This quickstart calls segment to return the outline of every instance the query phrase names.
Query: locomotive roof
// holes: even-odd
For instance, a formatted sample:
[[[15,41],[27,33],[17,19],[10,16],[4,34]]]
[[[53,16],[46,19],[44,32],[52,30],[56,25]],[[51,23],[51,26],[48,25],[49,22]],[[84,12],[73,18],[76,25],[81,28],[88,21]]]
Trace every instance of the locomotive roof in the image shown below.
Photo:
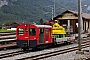
[[[34,25],[37,27],[42,28],[46,27],[47,28],[52,28],[52,26],[46,25]]]
[[[36,26],[38,28],[52,28],[52,26],[48,25],[41,25],[29,24],[32,26]],[[28,24],[23,24],[21,25],[17,26],[20,27],[28,26]]]

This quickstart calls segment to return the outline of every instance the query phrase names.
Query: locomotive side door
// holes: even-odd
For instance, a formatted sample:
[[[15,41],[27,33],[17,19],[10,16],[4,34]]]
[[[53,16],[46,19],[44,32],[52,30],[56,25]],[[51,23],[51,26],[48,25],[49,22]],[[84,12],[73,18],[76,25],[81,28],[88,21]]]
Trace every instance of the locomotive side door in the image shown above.
[[[45,36],[44,40],[45,38],[45,43],[49,43],[50,33],[48,28],[45,28]]]
[[[40,38],[39,41],[40,39],[40,44],[44,44],[44,28],[40,28],[40,35],[39,33]]]

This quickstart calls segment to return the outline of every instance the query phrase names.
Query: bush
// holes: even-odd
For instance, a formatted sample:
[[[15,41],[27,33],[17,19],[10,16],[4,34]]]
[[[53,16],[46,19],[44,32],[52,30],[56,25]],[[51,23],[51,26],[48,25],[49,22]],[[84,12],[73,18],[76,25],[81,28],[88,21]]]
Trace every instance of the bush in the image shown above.
[[[1,29],[2,29],[1,25],[0,28]]]

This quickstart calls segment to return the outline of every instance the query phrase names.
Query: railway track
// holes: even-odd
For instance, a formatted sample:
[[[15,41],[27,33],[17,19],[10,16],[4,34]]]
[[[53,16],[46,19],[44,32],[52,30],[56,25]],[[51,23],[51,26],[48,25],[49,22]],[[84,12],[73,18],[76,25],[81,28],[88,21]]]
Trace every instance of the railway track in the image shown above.
[[[16,33],[0,33],[0,49],[5,49],[10,47],[17,46],[16,43]]]
[[[0,38],[2,38],[0,41],[0,44],[1,42],[6,42],[5,44],[2,45],[0,45],[0,48],[7,48],[7,47],[16,46],[16,43],[15,42],[16,40],[14,39],[15,37],[14,33],[11,33],[9,34],[9,33],[6,33],[6,35],[1,35],[1,36],[4,36],[5,38],[0,37]],[[19,52],[13,52],[13,53],[3,54],[3,55],[0,55],[0,59],[2,59],[2,58],[6,58],[6,57],[12,57],[17,55],[24,54],[29,52],[23,52],[23,51],[19,51]],[[35,59],[35,57],[38,57],[38,56],[40,57],[38,54],[37,56],[27,57],[27,58],[22,58],[22,59],[28,59],[28,58],[33,59],[34,58]],[[84,43],[90,42],[90,40],[86,40],[82,42],[83,45]],[[9,39],[7,39],[7,35],[8,37],[11,37],[11,34],[12,34],[12,36],[14,36],[14,37],[11,38]],[[36,58],[36,59],[41,59],[41,58]],[[15,44],[12,43],[10,42],[14,42]],[[63,54],[63,53],[59,53],[59,54]],[[45,55],[45,54],[42,54],[42,55]],[[54,55],[51,55],[51,56],[54,56]],[[2,39],[4,39],[3,41]],[[70,52],[70,51],[67,51]],[[46,55],[47,56],[47,54]],[[5,34],[5,33],[4,33]],[[6,39],[6,40],[5,39]],[[9,42],[9,43],[8,42]],[[13,44],[13,45],[12,45]],[[77,49],[78,49],[78,48]],[[73,50],[74,51],[74,50]],[[55,52],[56,53],[56,52]],[[48,53],[49,54],[49,53]],[[58,54],[57,54],[58,55]],[[48,56],[49,57],[49,56]],[[44,57],[43,57],[44,58]]]
[[[0,33],[0,49],[2,49],[13,46],[16,46],[16,44],[14,44],[16,41],[16,33]],[[89,39],[90,39],[90,38],[89,37]]]
[[[15,52],[3,54],[0,55],[0,59],[8,57],[12,57],[16,55],[28,53],[28,51],[23,52],[25,51],[17,51]]]
[[[4,36],[11,35],[15,35],[17,33],[0,33],[0,36]]]
[[[79,47],[73,47],[71,48],[70,48],[62,50],[52,52],[39,55],[29,57],[23,58],[21,60],[37,60],[42,59],[49,57],[54,56],[61,54],[68,53],[66,52],[71,52],[79,49],[77,48]],[[86,45],[82,45],[82,48],[90,47],[90,45],[88,44],[84,44]],[[20,59],[16,59],[19,60]]]
[[[33,56],[29,57],[19,59],[22,60],[28,59],[26,60],[31,59],[35,59],[35,60],[44,58],[57,55],[62,54],[69,52],[74,51],[78,49],[77,47],[71,47],[73,48],[69,48],[61,50],[56,51],[43,54]],[[5,58],[16,56],[22,54],[31,53],[28,51],[23,52],[25,51],[17,51],[19,52],[15,52],[4,54],[2,54],[0,55],[0,59]],[[89,47],[89,44],[86,42],[84,42],[82,46],[84,48]],[[49,49],[54,49],[52,48],[51,48]],[[19,60],[18,58],[17,60]]]
[[[3,35],[5,36],[0,36],[0,40],[7,39],[17,38],[16,37],[16,35],[5,35],[7,36]]]
[[[11,39],[16,38],[16,33],[0,33],[0,40]]]

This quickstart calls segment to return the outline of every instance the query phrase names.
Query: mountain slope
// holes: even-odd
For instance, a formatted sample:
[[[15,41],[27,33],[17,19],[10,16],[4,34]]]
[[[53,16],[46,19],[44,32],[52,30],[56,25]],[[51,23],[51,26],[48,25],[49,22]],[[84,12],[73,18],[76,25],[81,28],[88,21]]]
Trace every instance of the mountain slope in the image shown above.
[[[46,19],[44,18],[44,10],[48,10],[42,7],[44,7],[48,5],[51,5],[52,4],[52,1],[48,1],[48,0],[39,0],[38,2],[37,0],[18,0],[14,2],[11,2],[11,4],[10,5],[5,5],[1,7],[0,11],[2,14],[0,14],[0,16],[5,16],[5,17],[2,17],[2,19],[0,19],[0,21],[3,21],[4,22],[4,21],[24,21],[24,22],[29,22],[29,23],[35,21],[38,22],[38,20],[40,20],[41,18]],[[48,2],[51,2],[51,3],[48,3]],[[7,18],[8,15],[8,18]],[[44,2],[43,2],[44,1]],[[48,3],[48,4],[47,3]]]
[[[53,2],[53,0],[4,0],[4,4],[2,4],[2,7],[0,9],[0,23],[10,22],[8,21],[12,22],[11,21],[21,22],[25,22],[29,23],[36,22],[38,23],[41,18],[45,21],[48,20],[50,20],[52,15],[51,15],[51,10],[52,12],[51,8],[47,7],[48,6],[55,4]],[[66,10],[72,10],[77,11],[78,7],[77,9],[78,5],[78,0],[56,0],[56,15],[61,13]],[[82,5],[86,5],[85,4],[89,5],[90,3],[89,4],[88,0],[82,0]],[[86,8],[88,7],[83,7],[83,11],[86,11]],[[50,12],[50,13],[46,14],[44,14],[48,12]],[[57,9],[58,8],[60,9]]]

